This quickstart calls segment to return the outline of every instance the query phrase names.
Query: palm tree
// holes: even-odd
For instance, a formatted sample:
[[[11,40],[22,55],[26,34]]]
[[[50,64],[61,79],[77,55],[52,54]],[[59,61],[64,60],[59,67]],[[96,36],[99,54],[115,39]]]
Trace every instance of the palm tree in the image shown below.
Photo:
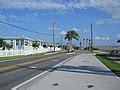
[[[72,40],[74,39],[79,40],[79,34],[74,30],[70,30],[72,31],[68,31],[65,36],[65,39],[67,39],[69,43],[68,50],[71,51],[73,50],[72,45]]]
[[[1,38],[0,39],[0,47],[4,46],[5,44],[4,40]]]
[[[12,45],[11,45],[6,42],[5,42],[3,38],[0,38],[0,48],[1,46],[3,51],[6,47],[8,49],[12,48]]]

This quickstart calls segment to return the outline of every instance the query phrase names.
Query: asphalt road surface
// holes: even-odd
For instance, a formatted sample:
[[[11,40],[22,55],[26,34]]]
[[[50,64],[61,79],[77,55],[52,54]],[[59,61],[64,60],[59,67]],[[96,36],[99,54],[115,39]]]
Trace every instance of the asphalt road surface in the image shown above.
[[[1,62],[0,63],[0,69],[3,68],[11,67],[12,66],[16,66],[14,67],[3,70],[0,74],[0,90],[9,90],[13,87],[33,77],[47,70],[66,59],[74,56],[80,54],[79,50],[78,52],[72,53],[58,53],[50,55],[47,55],[39,57],[37,56],[36,58],[35,56],[33,57],[29,56],[31,57],[23,59],[13,61]]]

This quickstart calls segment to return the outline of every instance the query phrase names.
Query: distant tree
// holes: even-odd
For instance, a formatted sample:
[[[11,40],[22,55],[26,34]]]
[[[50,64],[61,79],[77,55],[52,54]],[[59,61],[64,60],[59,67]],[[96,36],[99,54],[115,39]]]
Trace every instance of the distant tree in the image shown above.
[[[11,45],[6,42],[1,38],[0,39],[0,47],[3,47],[2,51],[3,49],[4,51],[6,47],[8,49],[12,48],[12,45]]]
[[[79,34],[74,30],[70,30],[72,31],[68,31],[65,36],[65,39],[67,39],[69,43],[68,48],[69,51],[73,50],[72,49],[72,40],[74,39],[79,40]]]
[[[69,43],[73,44],[72,43],[73,38],[74,39],[79,40],[79,36],[77,32],[74,30],[70,30],[72,31],[68,31],[65,36],[65,39],[68,39]]]
[[[4,42],[4,41],[1,37],[0,39],[0,47],[1,47],[5,46],[6,42]]]

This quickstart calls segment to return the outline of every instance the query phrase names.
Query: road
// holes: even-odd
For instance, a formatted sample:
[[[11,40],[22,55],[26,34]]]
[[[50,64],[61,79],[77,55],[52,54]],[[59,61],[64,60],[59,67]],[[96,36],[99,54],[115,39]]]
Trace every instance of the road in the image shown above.
[[[72,58],[68,61],[64,63],[59,66],[57,66],[55,67],[53,72],[48,72],[44,78],[42,75],[40,75],[37,77],[28,82],[20,84],[12,90],[120,90],[120,78],[118,77],[109,69],[101,62],[92,54],[80,54],[82,55],[78,55]]]
[[[66,59],[70,57],[72,57],[81,53],[76,52],[71,54],[65,53],[58,53],[50,55],[46,55],[41,57],[31,57],[23,59],[13,61],[1,62],[0,65],[0,69],[2,68],[6,68],[0,73],[0,90],[9,90],[13,87],[33,77],[45,71]],[[14,66],[16,67],[8,68],[6,67],[12,67],[10,66]]]

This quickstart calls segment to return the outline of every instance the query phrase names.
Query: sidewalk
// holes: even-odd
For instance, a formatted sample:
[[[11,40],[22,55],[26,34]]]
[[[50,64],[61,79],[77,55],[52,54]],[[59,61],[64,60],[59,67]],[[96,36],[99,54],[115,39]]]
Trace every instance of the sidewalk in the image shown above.
[[[37,81],[29,85],[25,85],[24,88],[22,87],[19,88],[19,90],[120,90],[120,78],[115,75],[104,65],[92,55],[84,54],[73,57],[71,60],[70,60],[62,65],[58,67],[52,72],[47,75],[43,78],[41,79],[37,79]]]

